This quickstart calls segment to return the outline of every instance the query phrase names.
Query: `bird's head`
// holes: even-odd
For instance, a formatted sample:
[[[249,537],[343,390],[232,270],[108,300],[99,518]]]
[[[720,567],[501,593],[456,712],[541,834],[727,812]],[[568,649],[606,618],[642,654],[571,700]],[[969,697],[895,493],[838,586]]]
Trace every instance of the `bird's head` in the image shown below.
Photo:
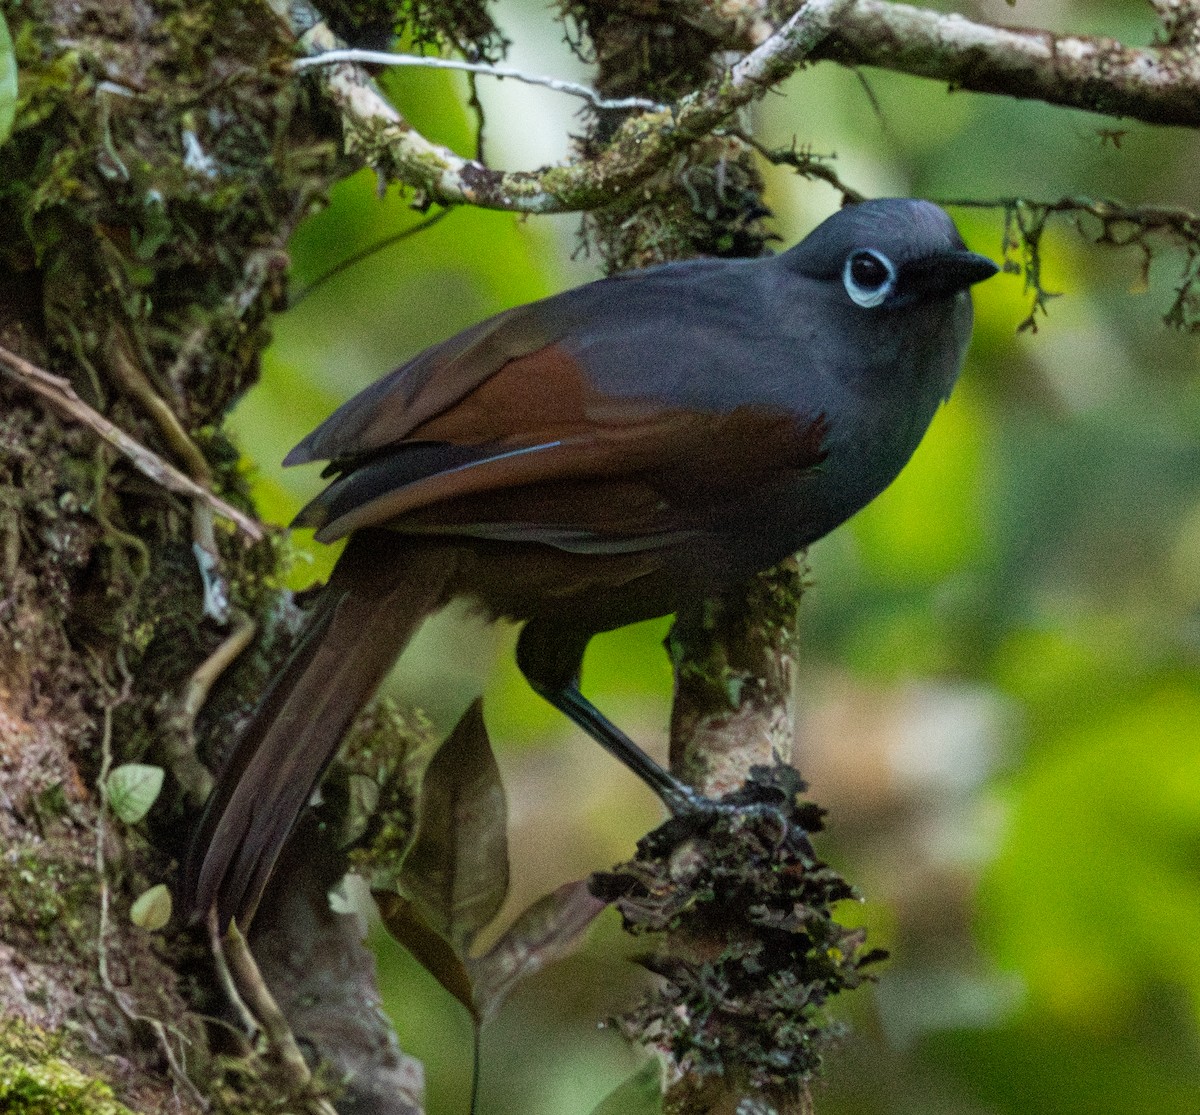
[[[938,205],[922,200],[891,198],[863,202],[839,211],[814,229],[807,237],[780,258],[797,273],[838,287],[838,299],[865,312],[894,310],[923,303],[949,299],[1000,270],[989,258],[968,250],[950,217]]]

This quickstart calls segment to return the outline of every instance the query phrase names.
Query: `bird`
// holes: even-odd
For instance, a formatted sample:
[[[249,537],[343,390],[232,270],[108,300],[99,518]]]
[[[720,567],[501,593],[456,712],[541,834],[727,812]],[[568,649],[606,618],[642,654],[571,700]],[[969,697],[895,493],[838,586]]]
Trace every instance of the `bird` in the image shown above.
[[[521,621],[516,663],[532,687],[643,778],[674,815],[703,807],[706,800],[656,763],[582,695],[579,676],[585,648],[593,635],[677,611],[689,602],[729,591],[830,532],[877,496],[907,463],[959,374],[974,324],[970,288],[999,270],[992,260],[968,250],[948,213],[929,201],[887,197],[843,207],[785,252],[750,259],[698,258],[615,275],[495,315],[428,349],[351,398],[287,454],[285,466],[326,460],[329,485],[298,514],[293,527],[314,529],[319,542],[349,539],[289,658],[270,685],[215,783],[185,859],[182,902],[194,921],[215,912],[221,927],[249,924],[287,837],[346,732],[424,619],[457,597],[468,597],[488,618]]]

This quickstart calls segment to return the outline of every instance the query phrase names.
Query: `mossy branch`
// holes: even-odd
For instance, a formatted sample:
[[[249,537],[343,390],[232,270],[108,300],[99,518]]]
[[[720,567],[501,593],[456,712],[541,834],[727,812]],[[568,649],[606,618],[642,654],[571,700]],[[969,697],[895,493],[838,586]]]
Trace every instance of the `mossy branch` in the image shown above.
[[[809,61],[828,59],[850,66],[871,65],[948,82],[952,88],[1007,95],[1157,124],[1200,127],[1200,55],[1188,45],[1195,14],[1179,0],[1164,19],[1164,40],[1159,46],[1131,47],[1112,39],[1006,28],[882,0],[810,0],[721,77],[668,106],[629,116],[601,150],[570,162],[529,172],[499,171],[427,140],[398,113],[359,65],[344,63],[323,67],[320,80],[343,116],[348,145],[382,173],[417,189],[424,201],[536,213],[592,211],[640,185],[677,153],[719,127],[738,109]],[[316,11],[305,3],[267,2],[310,58],[343,46]],[[744,13],[734,12],[722,29],[729,45],[747,40]]]
[[[386,100],[362,68],[349,64],[332,65],[318,76],[330,97],[342,113],[349,146],[377,169],[419,190],[426,200],[445,204],[461,204],[531,213],[587,211],[609,204],[646,180],[674,154],[710,134],[740,108],[791,73],[808,58],[852,0],[810,0],[773,35],[716,80],[665,109],[645,112],[628,118],[596,156],[532,172],[501,172],[432,143],[415,130]],[[316,55],[342,46],[332,32],[307,5],[268,0],[307,54]]]

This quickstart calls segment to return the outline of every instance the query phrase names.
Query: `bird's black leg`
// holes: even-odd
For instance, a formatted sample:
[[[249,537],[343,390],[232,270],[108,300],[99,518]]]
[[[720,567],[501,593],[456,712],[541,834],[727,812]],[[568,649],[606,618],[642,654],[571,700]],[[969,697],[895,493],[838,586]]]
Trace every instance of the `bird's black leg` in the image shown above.
[[[653,790],[672,814],[676,816],[701,809],[710,804],[706,798],[674,776],[655,761],[631,739],[603,715],[581,692],[576,683],[557,691],[551,692],[539,690],[540,694],[566,715],[634,773]]]
[[[518,641],[517,660],[520,669],[535,691],[567,716],[647,784],[675,816],[711,807],[715,804],[664,769],[595,707],[579,690],[579,676],[583,652],[590,637],[551,629],[535,620],[526,624]]]

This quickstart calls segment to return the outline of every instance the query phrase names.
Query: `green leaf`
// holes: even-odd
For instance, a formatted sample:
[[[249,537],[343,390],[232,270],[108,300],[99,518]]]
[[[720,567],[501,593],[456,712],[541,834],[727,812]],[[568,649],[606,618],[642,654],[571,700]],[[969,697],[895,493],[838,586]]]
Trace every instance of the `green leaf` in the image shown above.
[[[146,891],[135,900],[130,909],[130,920],[136,926],[151,933],[164,928],[169,921],[173,910],[172,895],[165,884],[157,884]]]
[[[17,79],[17,67],[12,39],[4,15],[0,12],[0,143],[5,142],[11,134],[15,116],[18,90]]]
[[[127,824],[135,824],[144,818],[156,800],[162,788],[164,772],[161,767],[143,764],[132,763],[121,765],[113,769],[108,777],[106,789],[108,800],[114,815]]]
[[[591,894],[585,879],[563,885],[530,905],[485,955],[467,962],[474,984],[474,998],[480,1017],[485,1020],[493,1016],[517,984],[571,951],[587,928],[608,904]]]
[[[657,1060],[650,1060],[628,1079],[613,1091],[593,1110],[592,1115],[662,1115],[662,1090],[660,1065]]]
[[[432,759],[424,775],[418,807],[419,817],[417,832],[398,879],[398,888],[417,905],[424,920],[462,955],[466,954],[477,932],[496,917],[507,895],[509,880],[506,802],[499,772],[482,717],[482,701],[476,699]]]

